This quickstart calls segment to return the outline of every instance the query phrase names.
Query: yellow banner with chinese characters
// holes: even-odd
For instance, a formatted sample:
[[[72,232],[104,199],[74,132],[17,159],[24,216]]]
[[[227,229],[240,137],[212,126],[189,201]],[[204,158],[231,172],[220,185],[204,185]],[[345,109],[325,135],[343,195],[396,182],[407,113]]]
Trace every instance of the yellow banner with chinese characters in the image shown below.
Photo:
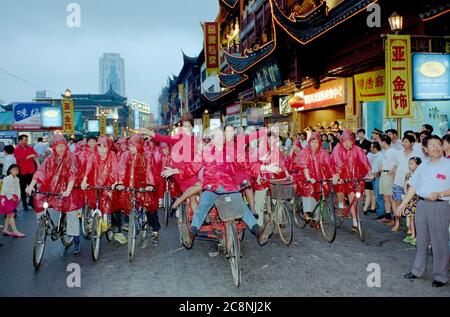
[[[357,102],[365,102],[385,100],[386,96],[385,75],[385,69],[381,70],[375,71],[354,75],[354,79],[356,98]]]
[[[100,118],[100,136],[105,136],[106,134],[106,115],[101,115]]]
[[[386,57],[386,118],[409,118],[413,117],[412,106],[412,69],[410,36],[406,35],[388,35],[386,41],[385,49]]]
[[[63,134],[70,134],[70,135],[74,134],[74,109],[73,100],[67,98],[62,100],[63,123]]]
[[[114,122],[114,139],[118,139],[119,135],[119,124],[118,122]]]
[[[209,128],[210,124],[210,117],[208,113],[204,113],[203,116],[203,130],[205,130]]]

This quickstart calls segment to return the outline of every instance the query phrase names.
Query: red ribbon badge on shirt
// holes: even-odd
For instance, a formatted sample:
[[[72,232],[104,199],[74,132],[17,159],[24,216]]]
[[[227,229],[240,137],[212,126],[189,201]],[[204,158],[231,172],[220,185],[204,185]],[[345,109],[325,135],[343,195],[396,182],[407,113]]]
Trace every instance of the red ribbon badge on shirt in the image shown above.
[[[443,180],[446,180],[446,175],[441,174],[437,174],[436,178],[437,176],[437,179]]]

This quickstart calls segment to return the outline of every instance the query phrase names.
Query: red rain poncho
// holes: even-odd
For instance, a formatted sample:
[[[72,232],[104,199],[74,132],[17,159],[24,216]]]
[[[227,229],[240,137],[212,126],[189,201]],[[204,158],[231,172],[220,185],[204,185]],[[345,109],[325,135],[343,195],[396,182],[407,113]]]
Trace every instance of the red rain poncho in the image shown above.
[[[117,181],[118,175],[118,162],[116,154],[112,150],[112,142],[108,137],[104,136],[99,138],[97,145],[105,144],[108,146],[108,150],[105,160],[101,159],[100,155],[96,149],[94,154],[90,156],[86,166],[86,170],[82,177],[87,176],[87,184],[92,187],[99,187],[112,186]],[[110,214],[120,210],[121,208],[119,201],[120,195],[116,191],[110,190],[103,190],[99,192],[100,203],[99,206],[100,211],[104,213]],[[92,209],[96,208],[97,191],[95,190],[90,189],[86,190],[89,207]]]
[[[314,197],[315,200],[319,200],[320,196],[320,184],[318,183],[312,184],[307,181],[305,174],[305,169],[308,169],[310,178],[317,180],[315,181],[330,179],[332,176],[330,165],[330,159],[329,155],[322,147],[322,142],[320,133],[314,132],[308,141],[308,147],[302,151],[300,153],[293,162],[293,170],[299,171],[296,178],[297,188],[298,194],[303,197]],[[315,153],[311,147],[312,140],[318,140],[318,149]],[[328,196],[330,185],[326,184],[324,187],[325,195]]]
[[[120,162],[125,155],[128,151],[128,141],[126,137],[121,137],[117,143],[117,158],[119,162]],[[127,148],[126,150],[122,150],[121,145],[124,144],[125,144]]]
[[[119,184],[123,184],[125,187],[139,189],[149,186],[154,186],[156,189],[155,180],[158,175],[153,175],[152,169],[153,159],[149,153],[144,153],[144,142],[142,136],[138,135],[134,135],[129,142],[129,146],[134,145],[137,150],[137,154],[132,154],[129,150],[125,155],[119,164],[118,181]],[[142,206],[147,211],[156,213],[158,204],[156,192],[152,192],[150,193],[137,193],[136,195],[137,207]],[[122,209],[128,214],[131,210],[133,206],[133,193],[123,192],[121,196],[122,205]]]
[[[341,179],[360,180],[365,178],[371,169],[367,156],[361,148],[355,145],[355,140],[352,133],[345,129],[340,139],[340,143],[336,146],[331,155],[330,160],[332,172],[335,175],[339,175],[340,180]],[[335,185],[335,192],[342,192],[348,194],[355,192],[354,184],[350,183]],[[352,141],[352,147],[348,150],[344,148],[344,143],[348,140]],[[364,191],[364,181],[361,181],[357,190],[361,192]]]
[[[62,193],[66,191],[70,181],[75,181],[77,176],[78,171],[77,160],[75,155],[69,151],[68,145],[63,135],[54,135],[52,146],[53,154],[44,161],[44,162],[35,173],[33,178],[39,186],[39,191],[43,192]],[[63,198],[57,198],[54,196],[50,196],[48,202],[50,207],[63,212],[68,212],[78,210],[84,205],[84,201],[80,197],[78,191],[73,189],[69,197]],[[36,194],[34,201],[34,208],[36,212],[43,212],[43,204],[46,200],[46,196],[41,194]],[[56,148],[58,144],[64,144],[66,148],[65,153],[61,156],[57,155]]]
[[[170,152],[166,155],[165,156],[162,152],[164,148],[168,149],[170,151],[169,147],[166,143],[162,142],[160,143],[161,159],[160,163],[161,167],[161,171],[163,171],[165,167],[171,167],[173,164]],[[171,194],[172,197],[176,197],[182,194],[181,190],[178,183],[172,178],[170,178],[169,181],[169,190]],[[158,193],[158,197],[161,198],[163,197],[166,188],[166,181],[159,173],[160,181],[160,186],[158,186],[159,191]]]

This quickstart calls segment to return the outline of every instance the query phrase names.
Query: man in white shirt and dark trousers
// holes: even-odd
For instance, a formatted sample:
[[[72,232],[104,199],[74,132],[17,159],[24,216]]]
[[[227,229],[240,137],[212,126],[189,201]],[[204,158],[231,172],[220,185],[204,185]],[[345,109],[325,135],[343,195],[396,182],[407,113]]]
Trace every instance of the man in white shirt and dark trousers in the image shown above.
[[[402,142],[399,140],[398,135],[398,131],[394,129],[390,129],[386,131],[386,133],[391,139],[391,147],[395,150],[399,151],[403,149],[402,146]]]
[[[384,219],[378,221],[383,222],[389,225],[394,226],[395,222],[393,218],[393,201],[392,197],[393,193],[393,184],[395,172],[395,162],[396,152],[391,146],[391,141],[390,137],[386,135],[382,135],[381,138],[382,156],[381,165],[380,188],[380,194],[382,194],[384,199],[386,215]]]
[[[409,182],[410,187],[406,196],[397,211],[397,215],[403,214],[408,203],[416,193],[419,198],[416,210],[415,218],[416,232],[417,236],[416,255],[412,271],[404,276],[408,279],[415,279],[423,276],[425,272],[427,263],[428,249],[431,241],[433,253],[433,287],[442,287],[448,283],[448,268],[449,252],[448,247],[450,216],[450,160],[443,157],[443,141],[436,135],[427,138],[424,142],[424,146],[429,159],[420,165],[414,173]]]

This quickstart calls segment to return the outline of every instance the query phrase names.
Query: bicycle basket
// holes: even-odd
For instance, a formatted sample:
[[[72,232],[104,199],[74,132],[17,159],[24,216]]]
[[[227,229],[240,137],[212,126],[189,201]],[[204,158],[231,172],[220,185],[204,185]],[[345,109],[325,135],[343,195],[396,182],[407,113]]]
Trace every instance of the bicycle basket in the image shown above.
[[[270,183],[270,187],[271,195],[272,199],[278,199],[282,200],[291,199],[293,198],[293,181],[291,180],[271,180]]]
[[[238,195],[222,195],[217,198],[215,205],[222,221],[226,221],[238,219],[243,218],[243,214],[244,214],[242,205],[242,201]]]

